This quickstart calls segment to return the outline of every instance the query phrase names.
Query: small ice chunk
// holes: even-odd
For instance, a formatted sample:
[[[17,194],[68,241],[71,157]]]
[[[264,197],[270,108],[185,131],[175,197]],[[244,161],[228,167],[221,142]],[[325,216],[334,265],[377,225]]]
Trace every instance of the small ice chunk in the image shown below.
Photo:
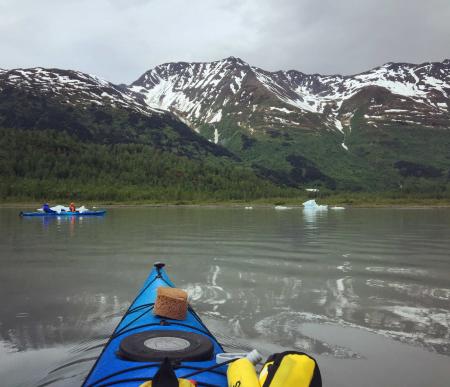
[[[329,206],[325,205],[318,205],[314,199],[312,199],[303,203],[304,209],[309,210],[327,210]]]

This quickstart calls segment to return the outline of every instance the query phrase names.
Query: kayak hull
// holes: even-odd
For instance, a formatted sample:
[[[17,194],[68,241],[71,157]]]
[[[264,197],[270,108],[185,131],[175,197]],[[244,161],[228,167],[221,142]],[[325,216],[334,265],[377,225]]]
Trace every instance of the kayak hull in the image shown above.
[[[75,212],[70,212],[70,211],[58,213],[57,212],[53,213],[39,212],[22,212],[21,211],[20,216],[27,217],[61,217],[65,216],[69,217],[78,216],[78,217],[85,216],[101,216],[105,215],[106,211],[107,210],[99,210],[101,211],[97,211]]]
[[[155,331],[162,332],[167,331],[168,333],[173,331],[190,332],[206,337],[212,345],[213,352],[209,359],[201,361],[177,361],[175,372],[178,378],[183,378],[194,372],[216,365],[215,354],[224,352],[222,347],[190,306],[185,320],[179,321],[153,315],[153,307],[157,294],[157,288],[161,286],[168,287],[174,287],[174,285],[162,267],[155,265],[138,295],[116,328],[86,379],[83,385],[85,387],[94,387],[119,386],[136,387],[153,378],[161,365],[160,361],[149,362],[145,361],[132,361],[119,355],[122,341],[129,336],[141,333]],[[226,366],[220,366],[209,371],[200,373],[188,378],[196,381],[198,386],[227,387]]]

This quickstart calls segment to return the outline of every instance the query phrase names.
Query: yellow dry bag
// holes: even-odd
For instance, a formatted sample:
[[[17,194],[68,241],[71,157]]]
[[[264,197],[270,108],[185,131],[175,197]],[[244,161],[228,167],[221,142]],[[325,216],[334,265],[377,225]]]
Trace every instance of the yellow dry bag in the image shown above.
[[[259,375],[259,382],[261,387],[322,387],[321,375],[316,361],[308,355],[301,352],[290,351],[272,355],[268,358]]]
[[[254,366],[250,360],[246,358],[241,358],[233,362],[228,366],[227,373],[228,387],[260,387],[257,374]]]

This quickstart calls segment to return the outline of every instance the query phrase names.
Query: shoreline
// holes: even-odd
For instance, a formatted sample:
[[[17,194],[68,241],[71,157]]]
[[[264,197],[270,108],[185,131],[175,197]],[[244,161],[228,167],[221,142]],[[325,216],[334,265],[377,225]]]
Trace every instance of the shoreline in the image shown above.
[[[302,202],[293,203],[288,201],[284,202],[277,201],[257,202],[215,202],[193,203],[175,203],[171,202],[163,203],[130,202],[114,203],[108,202],[81,201],[79,202],[89,208],[97,207],[94,209],[106,208],[129,208],[136,207],[159,208],[239,208],[247,207],[258,208],[272,208],[276,206],[283,206],[294,209],[303,208]],[[429,209],[450,208],[450,202],[446,201],[438,202],[434,202],[437,200],[422,200],[399,203],[384,203],[381,201],[378,203],[369,203],[365,202],[355,203],[347,203],[335,202],[329,203],[325,200],[315,200],[320,204],[327,204],[329,207],[340,206],[347,208],[367,208],[410,209]],[[38,208],[42,206],[42,202],[25,202],[19,201],[17,202],[0,202],[0,208],[10,208],[19,209]],[[65,202],[60,200],[54,203]]]

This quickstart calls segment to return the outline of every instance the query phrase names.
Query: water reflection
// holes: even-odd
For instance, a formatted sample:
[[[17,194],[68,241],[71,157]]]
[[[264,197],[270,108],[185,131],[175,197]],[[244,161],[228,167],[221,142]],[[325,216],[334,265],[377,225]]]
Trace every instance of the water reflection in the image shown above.
[[[312,229],[310,230],[316,229],[319,227],[318,222],[327,217],[328,215],[328,211],[326,210],[320,210],[309,208],[303,208],[302,211],[306,230],[307,229]]]
[[[361,279],[363,273],[358,272],[354,275],[338,276],[342,268],[350,268],[349,262],[334,269],[321,268],[329,273],[325,277],[336,277],[323,282],[313,278],[314,271],[305,267],[298,269],[299,276],[282,277],[253,273],[245,276],[245,289],[231,290],[227,296],[228,301],[224,306],[215,304],[214,315],[238,321],[244,337],[254,335],[255,331],[265,339],[270,338],[275,342],[284,345],[293,344],[298,351],[307,348],[315,353],[329,354],[339,357],[351,357],[358,356],[352,350],[339,347],[332,347],[318,340],[305,336],[302,332],[302,325],[311,322],[327,323],[342,326],[357,327],[408,343],[420,346],[442,354],[450,355],[450,338],[449,334],[450,318],[448,289],[419,285],[402,286],[397,282],[390,282],[385,279]],[[209,297],[203,297],[197,289],[196,299],[206,304],[210,302]],[[264,291],[258,286],[248,286],[252,284],[264,283],[268,290]],[[290,270],[293,274],[296,270],[293,266]],[[220,276],[216,280],[220,286]],[[302,277],[301,271],[306,271]],[[208,288],[204,286],[205,294]],[[201,308],[208,309],[206,305]]]
[[[41,224],[44,230],[48,230],[55,226],[55,230],[61,231],[68,230],[70,235],[72,236],[75,234],[77,227],[82,227],[83,223],[87,222],[96,224],[104,222],[104,217],[94,217],[72,216],[43,216],[41,217],[23,217],[21,221],[28,222],[34,224]]]
[[[0,368],[0,374],[5,371],[4,367],[8,366],[10,374],[16,375],[8,386],[18,385],[17,380],[23,380],[23,386],[38,385],[79,386],[88,370],[100,352],[106,341],[128,306],[128,301],[122,302],[115,296],[107,294],[100,294],[93,296],[82,294],[67,294],[60,298],[57,306],[47,305],[46,311],[41,311],[36,308],[26,312],[13,313],[2,318],[0,325],[0,359],[6,359]],[[20,372],[24,361],[33,363],[34,383],[27,381],[29,375]]]
[[[126,310],[127,302],[120,303],[115,296],[103,295],[92,296],[81,295],[67,296],[59,300],[58,305],[47,305],[48,309],[45,314],[36,307],[29,307],[29,312],[19,312],[17,307],[13,305],[9,307],[11,313],[2,317],[0,328],[0,340],[7,344],[10,351],[23,351],[31,349],[47,348],[70,343],[76,343],[96,335],[104,329],[105,318],[109,319],[121,316],[122,312]]]

